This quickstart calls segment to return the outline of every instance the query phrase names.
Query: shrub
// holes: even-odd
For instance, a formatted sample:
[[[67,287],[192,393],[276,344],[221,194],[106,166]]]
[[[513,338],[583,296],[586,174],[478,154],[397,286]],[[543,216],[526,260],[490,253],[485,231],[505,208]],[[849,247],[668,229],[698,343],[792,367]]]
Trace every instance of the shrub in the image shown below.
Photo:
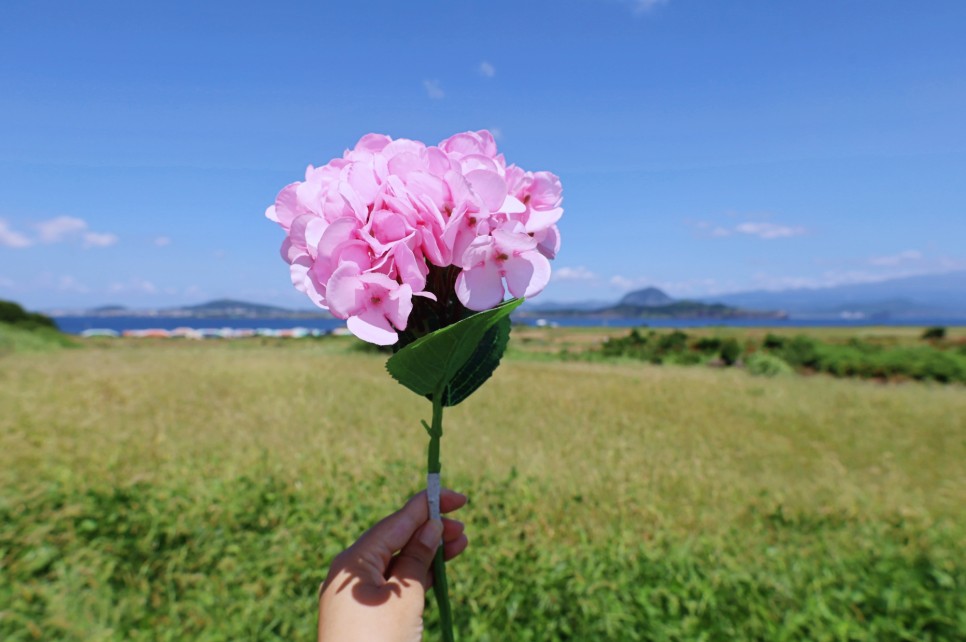
[[[735,338],[729,337],[721,342],[720,356],[725,365],[730,366],[734,365],[740,357],[743,349]]]
[[[17,303],[10,301],[0,300],[0,323],[5,323],[26,329],[44,328],[57,329],[55,322],[50,318],[42,314],[27,312]]]
[[[721,349],[722,340],[718,337],[703,337],[694,342],[693,349],[702,353],[711,354],[717,353]]]
[[[818,369],[820,363],[819,346],[815,340],[803,335],[798,335],[784,343],[778,354],[781,358],[792,366],[799,367]]]
[[[777,356],[763,352],[759,352],[749,356],[746,360],[745,364],[750,374],[757,376],[765,376],[770,377],[782,374],[789,374],[794,371],[787,363]]]
[[[668,334],[661,335],[658,341],[657,349],[660,354],[665,354],[681,352],[687,350],[688,335],[682,331],[676,330]]]
[[[922,340],[943,340],[946,336],[946,328],[941,326],[932,326],[934,327],[929,327],[924,330],[921,336]]]
[[[763,347],[767,350],[779,350],[784,347],[786,340],[785,338],[768,332],[763,342]]]

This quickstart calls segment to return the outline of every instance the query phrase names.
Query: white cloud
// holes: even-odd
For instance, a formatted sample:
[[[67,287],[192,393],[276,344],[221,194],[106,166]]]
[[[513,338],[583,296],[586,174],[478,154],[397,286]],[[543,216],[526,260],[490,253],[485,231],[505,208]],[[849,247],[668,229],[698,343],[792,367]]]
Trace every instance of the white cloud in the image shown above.
[[[579,266],[574,268],[566,267],[556,268],[552,274],[553,281],[592,281],[597,279],[597,275],[583,266]]]
[[[83,236],[83,245],[85,248],[98,247],[108,247],[117,243],[119,239],[117,236],[111,233],[104,233],[86,232]]]
[[[87,223],[83,220],[78,218],[67,216],[61,216],[35,224],[39,235],[39,240],[44,243],[57,243],[84,231],[88,228]]]
[[[440,85],[438,80],[424,80],[423,85],[428,97],[431,99],[438,100],[444,98],[445,94]]]
[[[28,247],[34,243],[31,240],[22,234],[10,228],[6,220],[0,219],[0,246],[12,248],[21,248]]]
[[[921,252],[917,250],[906,250],[896,254],[883,256],[873,257],[868,260],[869,265],[887,267],[897,266],[905,263],[918,261],[922,260],[923,256]]]
[[[15,287],[14,281],[5,277],[0,276],[0,288],[7,288],[11,289]]]
[[[52,244],[80,240],[84,248],[102,248],[116,244],[119,239],[116,234],[90,231],[87,222],[79,218],[68,216],[60,216],[48,220],[40,221],[32,226],[38,231],[36,241],[46,244]],[[33,245],[35,241],[21,234],[9,230],[4,222],[0,220],[0,244],[16,247],[24,247]]]
[[[485,77],[490,78],[494,77],[496,72],[495,68],[492,64],[487,61],[482,61],[479,66],[479,72]]]
[[[734,232],[749,235],[756,236],[762,239],[769,240],[803,235],[807,232],[804,227],[796,226],[795,227],[766,222],[746,222],[738,225],[734,228]]]
[[[154,245],[158,247],[164,247],[170,245],[171,241],[170,237],[164,236],[158,236],[153,240]]]
[[[504,135],[502,129],[498,127],[490,127],[489,130],[495,140],[499,141],[502,140]]]
[[[609,280],[610,285],[620,289],[628,289],[642,287],[651,284],[651,280],[645,277],[630,278],[620,275],[614,275]]]

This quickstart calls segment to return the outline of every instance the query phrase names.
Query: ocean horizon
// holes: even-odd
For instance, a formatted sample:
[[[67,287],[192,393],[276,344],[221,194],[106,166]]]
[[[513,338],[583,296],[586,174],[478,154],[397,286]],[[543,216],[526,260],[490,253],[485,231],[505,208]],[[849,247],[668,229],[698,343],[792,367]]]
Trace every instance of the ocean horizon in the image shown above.
[[[696,318],[683,319],[595,318],[555,317],[550,313],[542,317],[512,318],[515,323],[531,326],[554,325],[561,327],[592,327],[615,328],[628,327],[679,328],[732,327],[762,328],[894,326],[899,327],[938,326],[966,326],[966,318],[852,319],[839,318],[735,319]],[[333,318],[252,318],[161,316],[113,316],[109,317],[89,316],[58,316],[53,318],[60,330],[68,334],[78,335],[87,330],[99,329],[116,331],[157,329],[170,331],[179,328],[208,329],[265,329],[280,330],[298,328],[328,332],[345,326],[345,321]]]

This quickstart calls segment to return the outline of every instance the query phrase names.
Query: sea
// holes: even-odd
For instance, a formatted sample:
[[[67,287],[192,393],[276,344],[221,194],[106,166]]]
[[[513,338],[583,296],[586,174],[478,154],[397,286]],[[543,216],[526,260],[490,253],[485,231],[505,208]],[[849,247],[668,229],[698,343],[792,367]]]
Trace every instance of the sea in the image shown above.
[[[733,327],[760,328],[902,326],[909,327],[938,326],[966,326],[966,318],[870,319],[837,318],[741,319],[661,319],[615,318],[602,319],[586,318],[558,318],[548,315],[542,318],[514,318],[514,322],[532,326],[543,325],[565,327],[600,327],[623,328],[638,327],[671,328]],[[345,321],[332,318],[205,318],[146,316],[117,316],[103,317],[81,316],[61,316],[53,318],[62,332],[77,335],[86,330],[103,329],[116,331],[158,329],[171,331],[177,328],[210,329],[262,329],[281,330],[300,328],[326,333],[345,326]]]

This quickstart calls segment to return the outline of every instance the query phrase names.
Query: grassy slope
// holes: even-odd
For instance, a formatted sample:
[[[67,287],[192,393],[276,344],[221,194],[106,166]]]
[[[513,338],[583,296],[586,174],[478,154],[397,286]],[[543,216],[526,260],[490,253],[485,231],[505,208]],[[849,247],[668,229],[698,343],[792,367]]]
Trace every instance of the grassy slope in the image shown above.
[[[818,377],[765,380],[709,369],[510,360],[473,399],[447,413],[443,457],[446,482],[472,495],[464,516],[474,544],[452,570],[459,627],[472,640],[496,640],[773,639],[949,639],[966,634],[966,529],[960,508],[966,503],[966,397],[961,388],[911,384],[891,386]],[[153,344],[3,357],[0,375],[0,638],[19,639],[307,639],[314,624],[314,593],[329,557],[421,484],[425,436],[418,424],[429,405],[389,380],[379,356],[345,352],[343,341],[260,347],[255,344]]]
[[[53,329],[41,328],[26,329],[0,322],[0,356],[14,352],[47,352],[64,347],[72,347],[76,345],[73,339]]]

